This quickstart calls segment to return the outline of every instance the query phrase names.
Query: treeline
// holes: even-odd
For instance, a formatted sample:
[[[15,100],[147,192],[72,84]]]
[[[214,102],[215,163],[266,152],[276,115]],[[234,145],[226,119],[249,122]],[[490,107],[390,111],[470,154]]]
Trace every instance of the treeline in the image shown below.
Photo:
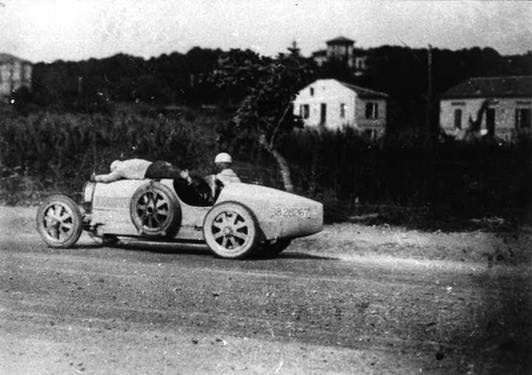
[[[58,61],[51,63],[37,63],[34,67],[32,93],[19,93],[16,102],[21,107],[30,101],[34,106],[81,111],[107,111],[117,102],[140,103],[154,105],[176,104],[181,105],[220,104],[228,106],[237,105],[242,93],[234,90],[229,92],[219,89],[210,78],[216,73],[220,58],[228,54],[238,55],[244,59],[255,59],[260,58],[255,52],[248,50],[223,51],[219,49],[205,49],[196,47],[185,53],[173,52],[148,59],[121,54],[106,58],[72,62]],[[313,75],[309,76],[309,82],[322,77],[335,78],[385,92],[390,95],[389,131],[423,124],[427,102],[427,50],[393,46],[384,46],[363,51],[368,54],[368,74],[357,77],[341,66],[328,64],[318,69],[311,60],[296,56],[313,66]],[[472,76],[532,75],[532,53],[504,57],[492,48],[475,48],[454,51],[432,49],[432,85],[431,102],[433,120],[437,119],[438,95],[454,85]]]
[[[51,63],[39,63],[34,65],[31,99],[33,103],[43,107],[83,111],[106,111],[116,102],[144,103],[158,105],[172,104],[176,103],[188,105],[211,103],[216,102],[216,89],[207,79],[214,69],[222,50],[194,48],[184,54],[175,52],[146,60],[142,58],[123,54],[118,54],[108,58],[87,60],[78,62],[66,61],[58,61]]]

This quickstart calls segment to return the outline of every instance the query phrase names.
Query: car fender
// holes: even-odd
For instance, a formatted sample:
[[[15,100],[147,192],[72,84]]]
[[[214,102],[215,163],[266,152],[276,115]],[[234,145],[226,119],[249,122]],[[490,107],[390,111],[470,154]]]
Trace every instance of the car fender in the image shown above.
[[[323,208],[322,204],[313,200],[290,193],[264,186],[241,183],[231,183],[223,188],[217,202],[234,201],[243,204],[251,210],[257,219],[258,224],[266,240],[281,238],[291,238],[304,236],[319,232],[323,229]]]

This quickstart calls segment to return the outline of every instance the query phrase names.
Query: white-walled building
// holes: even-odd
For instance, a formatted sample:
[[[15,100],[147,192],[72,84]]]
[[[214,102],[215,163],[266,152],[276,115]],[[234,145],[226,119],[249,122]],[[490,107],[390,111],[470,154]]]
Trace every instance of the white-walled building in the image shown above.
[[[492,132],[495,136],[506,139],[510,138],[519,131],[530,131],[532,126],[531,120],[532,98],[532,76],[510,76],[506,77],[488,77],[472,78],[455,86],[448,90],[441,96],[440,105],[440,125],[445,132],[458,138],[462,138],[469,126],[469,119],[477,121],[478,112],[484,102],[488,99],[486,111],[483,113],[480,130],[481,134],[488,134]]]
[[[8,98],[15,91],[24,86],[29,89],[31,88],[32,74],[32,64],[28,61],[24,60],[12,55],[4,53],[0,53],[0,100]]]
[[[345,83],[334,79],[319,79],[300,90],[294,101],[294,114],[300,116],[307,127],[320,127],[330,129],[339,129],[345,126],[351,126],[373,137],[383,135],[386,126],[387,94],[380,92]]]

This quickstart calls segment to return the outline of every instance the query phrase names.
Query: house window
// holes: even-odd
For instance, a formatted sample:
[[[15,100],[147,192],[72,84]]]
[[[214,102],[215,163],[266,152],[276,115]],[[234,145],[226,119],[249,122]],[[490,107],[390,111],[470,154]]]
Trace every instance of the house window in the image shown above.
[[[531,124],[531,109],[529,108],[517,108],[515,111],[515,121],[516,129],[525,129],[523,128],[529,129],[532,127]]]
[[[310,89],[310,96],[314,96],[314,89],[312,86]]]
[[[454,125],[455,129],[462,129],[462,109],[455,109],[454,112]]]
[[[340,106],[340,118],[345,118],[345,103],[341,103]]]
[[[378,103],[368,102],[370,103],[366,103],[365,115],[366,119],[377,119],[378,117]]]
[[[300,116],[304,119],[308,119],[309,117],[309,105],[307,104],[304,104],[300,105]]]

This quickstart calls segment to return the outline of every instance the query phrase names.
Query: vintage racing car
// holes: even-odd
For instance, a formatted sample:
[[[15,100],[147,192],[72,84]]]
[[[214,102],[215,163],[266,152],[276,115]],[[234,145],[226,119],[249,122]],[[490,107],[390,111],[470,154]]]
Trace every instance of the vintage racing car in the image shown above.
[[[37,229],[48,246],[63,248],[72,247],[78,240],[83,229],[109,243],[114,242],[120,237],[126,237],[152,241],[205,244],[217,255],[224,258],[242,258],[252,254],[263,256],[275,256],[288,246],[292,239],[313,234],[323,230],[323,207],[321,203],[296,195],[264,186],[242,183],[232,183],[218,188],[209,204],[198,205],[184,196],[174,180],[167,179],[157,180],[140,180],[121,180],[110,183],[86,182],[82,194],[82,203],[78,205],[70,198],[64,195],[53,195],[47,198],[39,208],[37,215]]]

